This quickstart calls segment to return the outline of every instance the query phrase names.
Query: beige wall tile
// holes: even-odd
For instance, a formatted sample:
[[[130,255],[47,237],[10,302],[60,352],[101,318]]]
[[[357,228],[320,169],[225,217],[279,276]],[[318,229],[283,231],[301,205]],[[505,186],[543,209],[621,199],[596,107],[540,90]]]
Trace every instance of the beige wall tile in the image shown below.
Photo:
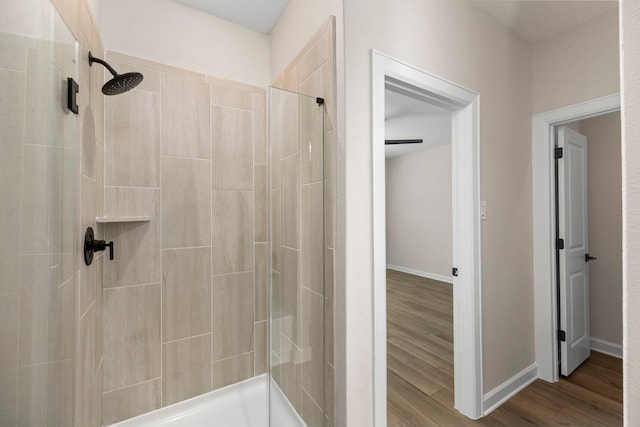
[[[18,363],[16,350],[18,342],[18,306],[19,296],[17,292],[0,293],[0,341],[2,344],[0,347],[0,408],[12,406],[15,407],[17,400],[17,372]]]
[[[10,43],[0,42],[0,68],[7,70],[24,71],[26,70],[27,60],[27,51],[26,47],[21,45]]]
[[[213,243],[212,247],[213,255],[213,274],[225,274],[238,272],[253,271],[254,267],[253,205],[253,191],[239,191],[213,190]]]
[[[324,182],[321,181],[316,183],[302,186],[302,213],[301,217],[302,227],[302,254],[301,285],[309,288],[320,294],[324,295],[324,271],[325,265],[324,254],[325,250],[324,239]]]
[[[300,302],[300,252],[286,247],[282,247],[282,273],[280,276],[281,307],[282,311],[281,317],[285,319],[282,325],[282,333],[299,346],[301,342],[300,329],[300,313],[302,309]]]
[[[309,77],[300,84],[300,93],[314,98],[319,97],[325,98],[325,109],[329,102],[328,95],[330,95],[329,90],[329,83],[327,74],[329,69],[325,63],[320,68],[316,69]]]
[[[161,249],[160,245],[161,227],[159,218],[160,204],[160,190],[156,189],[134,188],[120,188],[106,187],[105,192],[105,215],[110,216],[132,216],[147,215],[153,217],[150,222],[113,223],[104,225],[104,239],[114,242],[114,259],[110,260],[105,250],[104,269],[104,288],[161,282]]]
[[[161,407],[161,379],[144,382],[136,385],[111,392],[104,393],[102,396],[103,412],[103,425],[107,425],[133,417],[157,409]]]
[[[326,425],[328,426],[333,425],[335,414],[335,389],[334,391],[335,384],[335,368],[331,364],[327,364],[325,372],[325,406],[324,410],[330,424]]]
[[[17,427],[17,406],[12,406],[10,407],[0,408],[0,422],[3,426],[12,427]]]
[[[0,294],[15,293],[19,291],[20,287],[20,258],[17,254],[16,256],[0,257],[0,269],[3,273],[0,277]]]
[[[300,249],[300,173],[299,154],[294,154],[282,160],[282,193],[281,198],[282,216],[281,220],[283,225],[281,229],[282,241],[282,245],[291,248]]]
[[[24,156],[23,170],[32,172],[24,175],[22,187],[22,253],[43,253],[42,236],[49,236],[50,219],[48,215],[50,198],[53,184],[49,176],[49,169],[52,165],[49,161],[49,154],[52,153],[48,147],[40,146],[26,145],[23,152]]]
[[[102,396],[103,382],[103,373],[102,364],[100,364],[95,373],[94,380],[92,386],[91,394],[92,400],[92,426],[103,426],[103,407],[102,402],[103,394]]]
[[[267,371],[267,350],[268,338],[267,334],[268,330],[268,321],[262,321],[260,322],[256,322],[254,326],[254,375],[259,375]]]
[[[211,334],[171,342],[163,344],[162,381],[162,402],[164,406],[196,396],[211,390]]]
[[[308,427],[324,427],[324,414],[322,410],[313,399],[307,392],[303,390],[302,395],[302,417]]]
[[[21,365],[68,359],[74,358],[75,320],[75,308],[76,298],[73,280],[60,287],[51,284],[49,275],[51,271],[48,255],[23,256],[22,262],[20,300],[20,324],[19,361]]]
[[[250,111],[252,110],[252,98],[253,94],[251,92],[232,87],[225,85],[220,85],[211,83],[211,105],[230,107]]]
[[[311,47],[305,50],[297,65],[298,79],[299,82],[303,82],[317,70],[321,66],[328,61],[329,57],[328,35],[326,32],[322,32],[314,37],[307,46],[311,45]]]
[[[95,378],[96,336],[96,319],[97,313],[93,304],[80,319],[78,323],[78,357],[77,362],[78,382],[79,386],[76,398],[77,412],[79,415],[79,425],[90,426],[93,418],[93,386]]]
[[[33,48],[28,50],[27,76],[26,89],[26,110],[30,113],[26,115],[25,126],[25,138],[24,142],[30,144],[48,144],[53,134],[53,130],[49,118],[51,111],[50,98],[52,90],[50,86],[49,55],[48,49]]]
[[[211,161],[166,157],[162,157],[162,248],[192,247],[211,246],[211,208],[210,175]]]
[[[269,243],[255,243],[255,320],[258,321],[267,320],[269,313],[269,276],[270,272],[269,265]]]
[[[19,369],[19,390],[17,414],[18,426],[29,426],[44,425],[67,426],[73,425],[73,398],[74,384],[73,380],[74,370],[73,360],[45,364],[25,366]]]
[[[281,189],[271,190],[271,239],[272,255],[271,268],[276,271],[281,271],[282,222],[282,206]]]
[[[271,126],[275,126],[276,136],[279,137],[280,153],[280,158],[284,158],[299,151],[299,140],[300,136],[299,131],[299,94],[285,91],[275,91],[271,94],[275,97],[271,102],[272,114]]]
[[[255,191],[254,195],[255,211],[255,242],[269,242],[269,197],[268,182],[268,170],[267,166],[261,165],[254,165],[255,175]]]
[[[287,337],[283,337],[282,346],[281,377],[280,385],[287,398],[299,414],[301,413],[302,390],[301,385],[301,364],[298,362],[302,360],[302,351],[291,341]]]
[[[324,179],[324,146],[323,141],[324,137],[323,126],[323,105],[318,105],[315,98],[300,97],[300,128],[301,180],[302,184],[313,183]]]
[[[271,345],[270,350],[279,356],[281,355],[281,343],[283,332],[283,323],[286,321],[293,321],[285,317],[285,312],[283,308],[282,288],[279,272],[272,271],[271,282],[270,317],[270,329]]]
[[[161,353],[160,342],[161,291],[160,284],[107,289],[104,292],[104,391],[110,391],[160,377],[161,373],[160,366]]]
[[[253,376],[254,356],[254,352],[250,352],[238,356],[212,362],[212,373],[213,389],[217,389],[249,378]]]
[[[164,73],[162,77],[162,100],[161,104],[162,118],[162,139],[161,146],[163,155],[208,159],[210,158],[209,126],[209,84],[178,75]]]
[[[93,262],[97,263],[98,275],[98,280],[95,299],[95,310],[96,314],[95,331],[96,348],[95,355],[95,367],[96,369],[101,365],[103,356],[103,300],[104,297],[102,280],[103,276],[103,267],[105,256],[103,255]],[[102,382],[100,384],[99,393],[102,394]],[[102,381],[102,374],[100,375],[100,381]]]
[[[3,154],[0,158],[0,207],[0,258],[19,254],[14,242],[20,241],[21,198],[23,157],[22,144],[24,132],[25,114],[24,94],[25,74],[12,71],[0,70],[0,79],[3,83],[0,89],[0,99],[5,100],[0,107],[0,126],[3,130],[0,134],[0,144],[3,148]]]
[[[96,124],[97,120],[94,115],[92,110],[88,105],[84,108],[80,107],[83,115],[79,118],[79,125],[81,129],[80,146],[81,157],[80,162],[80,168],[82,173],[88,177],[94,180],[96,179],[96,137]]]
[[[214,189],[243,190],[253,190],[253,153],[252,116],[251,112],[230,108],[211,106],[211,125],[213,166],[212,185]]]
[[[302,329],[302,352],[303,356],[302,371],[302,387],[306,390],[321,409],[324,409],[325,363],[325,337],[324,330],[325,326],[324,311],[324,297],[316,293],[305,288],[302,288],[301,302],[302,306],[302,313],[301,317]]]
[[[20,426],[24,426],[47,425],[47,411],[46,407],[47,399],[47,386],[49,366],[46,364],[31,365],[20,368],[19,373],[18,418]]]
[[[212,323],[213,339],[213,360],[217,361],[249,352],[253,350],[254,329],[254,280],[253,273],[239,273],[220,276],[213,276],[212,295],[213,319]]]
[[[134,90],[116,97],[106,97],[105,101],[106,125],[106,136],[105,145],[106,153],[105,178],[106,185],[113,186],[160,187],[160,95],[138,90]]]
[[[335,248],[335,208],[336,192],[335,181],[325,181],[325,200],[324,202],[325,206],[324,210],[325,214],[325,244],[327,248]]]
[[[105,209],[104,213],[107,217],[130,216],[151,216],[153,220],[157,220],[160,215],[159,190],[150,188],[105,187]]]
[[[192,248],[188,249],[163,250],[162,258],[163,278],[163,310],[162,314],[163,330],[163,342],[166,342],[203,334],[211,332],[211,248]]]
[[[268,165],[268,150],[266,134],[267,130],[266,123],[266,98],[264,94],[253,94],[253,124],[254,146],[254,164]]]

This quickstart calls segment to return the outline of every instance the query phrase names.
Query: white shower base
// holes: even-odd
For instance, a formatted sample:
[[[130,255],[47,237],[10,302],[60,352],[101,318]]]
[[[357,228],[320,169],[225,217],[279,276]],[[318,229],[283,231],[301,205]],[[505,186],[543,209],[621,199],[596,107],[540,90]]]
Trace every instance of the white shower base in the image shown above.
[[[268,378],[266,374],[258,376],[173,405],[114,424],[109,427],[149,427],[153,426],[172,427],[269,427],[268,396],[267,390]],[[271,425],[275,427],[304,427],[305,424],[291,405],[275,382],[271,382]]]

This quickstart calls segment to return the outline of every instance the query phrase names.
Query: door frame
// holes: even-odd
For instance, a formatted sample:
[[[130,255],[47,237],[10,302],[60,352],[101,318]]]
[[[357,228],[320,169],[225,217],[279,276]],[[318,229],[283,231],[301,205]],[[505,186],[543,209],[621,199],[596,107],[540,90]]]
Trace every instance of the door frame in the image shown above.
[[[576,121],[617,111],[621,108],[620,93],[610,95],[535,115],[532,118],[532,164],[533,210],[534,301],[535,333],[535,349],[538,378],[551,382],[559,381],[557,338],[556,332],[558,329],[556,313],[558,303],[555,290],[556,280],[555,249],[555,215],[554,148],[555,142],[554,127]]]
[[[373,348],[374,422],[377,427],[387,426],[387,407],[386,254],[385,173],[385,88],[389,86],[406,95],[446,108],[452,112],[452,142],[453,190],[452,194],[453,234],[453,263],[459,272],[453,283],[454,328],[454,407],[467,417],[478,420],[483,414],[482,339],[480,228],[480,173],[479,94],[393,58],[376,50],[371,50],[372,74],[372,152],[373,270]]]

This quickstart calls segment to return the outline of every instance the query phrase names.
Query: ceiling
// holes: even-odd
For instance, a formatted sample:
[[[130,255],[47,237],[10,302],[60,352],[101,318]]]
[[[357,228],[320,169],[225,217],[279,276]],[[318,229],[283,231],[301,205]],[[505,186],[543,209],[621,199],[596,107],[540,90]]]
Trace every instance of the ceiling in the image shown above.
[[[589,0],[469,0],[475,5],[483,9],[504,25],[508,27],[530,42],[534,43],[557,34],[575,26],[588,21],[605,12],[617,8],[618,0],[607,0],[603,1]],[[180,3],[263,33],[269,34],[289,0],[174,0]]]
[[[174,0],[180,3],[238,24],[251,29],[267,34],[269,34],[288,1],[289,0],[180,0]]]
[[[534,43],[558,34],[575,26],[588,21],[607,11],[617,8],[618,0],[596,1],[526,0],[517,1],[511,0],[469,0],[475,5],[485,10],[504,25],[511,29],[530,42]]]

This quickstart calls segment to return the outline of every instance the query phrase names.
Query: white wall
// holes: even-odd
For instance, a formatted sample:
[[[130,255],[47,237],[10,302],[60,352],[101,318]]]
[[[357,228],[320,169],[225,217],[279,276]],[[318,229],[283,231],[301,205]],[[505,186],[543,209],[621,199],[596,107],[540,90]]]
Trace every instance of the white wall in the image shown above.
[[[624,376],[624,417],[625,425],[640,425],[640,221],[638,215],[640,211],[640,140],[640,67],[640,3],[636,0],[621,0],[621,42],[622,56],[621,60],[622,92],[622,166],[623,176],[622,180],[623,190],[623,296],[624,360],[623,364]]]
[[[352,0],[345,3],[346,127],[346,157],[347,305],[347,342],[354,342],[347,352],[347,382],[351,387],[347,396],[347,426],[372,425],[371,339],[372,335],[372,241],[371,190],[370,49],[375,48],[408,63],[474,90],[480,94],[482,199],[487,201],[488,219],[482,223],[482,242],[484,358],[484,391],[492,389],[533,363],[534,359],[530,126],[531,106],[531,49],[528,43],[499,24],[491,16],[466,2],[442,0]]]
[[[580,133],[587,137],[588,145],[588,185],[589,253],[599,259],[589,263],[590,313],[590,327],[591,337],[621,346],[622,342],[622,234],[621,153],[620,141],[621,137],[620,113],[617,112],[580,121]]]
[[[407,268],[425,273],[450,278],[452,263],[452,172],[451,143],[388,159],[386,163],[386,219],[387,265]]]
[[[101,0],[101,33],[106,50],[122,53],[132,56],[257,86],[266,87],[269,83],[269,39],[267,35],[243,27],[170,0]]]
[[[613,10],[553,37],[533,44],[533,113],[540,113],[619,92],[618,10]]]

